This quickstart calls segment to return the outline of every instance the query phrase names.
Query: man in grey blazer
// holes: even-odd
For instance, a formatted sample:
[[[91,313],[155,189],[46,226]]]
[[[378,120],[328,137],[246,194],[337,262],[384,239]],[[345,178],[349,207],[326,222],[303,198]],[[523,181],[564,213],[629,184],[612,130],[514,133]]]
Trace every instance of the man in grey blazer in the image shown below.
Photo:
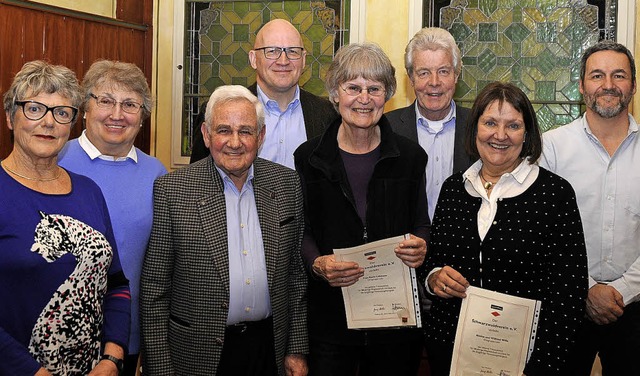
[[[330,124],[338,115],[328,99],[317,96],[299,87],[298,82],[305,66],[306,51],[302,48],[303,44],[300,34],[292,24],[282,19],[275,19],[265,24],[257,34],[253,49],[249,53],[250,64],[256,71],[256,82],[248,89],[261,100],[266,109],[266,124],[267,128],[264,145],[259,152],[260,157],[279,163],[293,169],[293,152],[302,142],[322,134],[326,125]],[[204,120],[204,103],[194,125],[190,164],[209,156],[209,151],[205,146],[199,129]]]
[[[154,188],[154,221],[141,276],[141,314],[144,373],[151,375],[283,375],[307,375],[305,355],[308,351],[306,312],[306,276],[300,253],[303,225],[303,202],[300,181],[295,171],[256,156],[264,137],[264,109],[259,100],[242,86],[222,86],[215,90],[209,101],[203,126],[204,141],[212,156],[157,179]]]
[[[466,152],[464,145],[464,136],[469,110],[457,105],[453,100],[456,84],[462,69],[461,53],[450,33],[440,28],[427,27],[417,32],[405,48],[405,67],[416,96],[416,101],[408,107],[395,110],[385,114],[395,132],[419,143],[429,156],[426,173],[429,216],[432,221],[441,186],[445,179],[455,172],[464,171],[474,162]]]

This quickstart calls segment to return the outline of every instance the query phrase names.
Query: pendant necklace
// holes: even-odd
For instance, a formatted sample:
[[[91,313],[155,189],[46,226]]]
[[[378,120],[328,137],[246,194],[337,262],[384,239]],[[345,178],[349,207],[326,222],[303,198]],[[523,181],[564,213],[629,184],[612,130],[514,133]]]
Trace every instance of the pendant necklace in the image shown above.
[[[479,174],[481,178],[481,179],[484,183],[483,184],[484,189],[487,191],[491,190],[496,183],[491,182],[485,179],[483,175],[482,169],[481,169]]]

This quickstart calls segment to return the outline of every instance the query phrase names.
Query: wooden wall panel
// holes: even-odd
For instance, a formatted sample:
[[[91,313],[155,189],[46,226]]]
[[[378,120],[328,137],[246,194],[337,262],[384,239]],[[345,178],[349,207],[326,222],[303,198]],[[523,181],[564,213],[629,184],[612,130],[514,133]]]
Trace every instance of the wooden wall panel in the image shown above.
[[[153,13],[152,0],[135,0],[119,2],[118,21],[27,2],[0,0],[0,91],[2,95],[7,91],[15,74],[25,62],[37,59],[43,59],[55,64],[65,65],[76,72],[80,79],[92,63],[99,59],[108,59],[134,63],[142,69],[149,83],[151,83],[152,55],[152,37],[151,22]],[[0,116],[0,159],[6,157],[13,148],[6,122],[5,116]],[[150,146],[150,122],[146,121],[135,143],[137,147],[148,153]],[[72,131],[71,137],[77,137],[83,129],[81,118]]]
[[[85,38],[79,38],[78,35],[84,35],[85,21],[67,17],[46,17],[44,27],[45,59],[64,65],[71,69],[81,78],[84,74],[84,65],[82,60],[78,59],[78,55],[84,50]]]
[[[151,24],[150,20],[145,19],[146,12],[144,12],[145,4],[144,2],[137,0],[118,0],[117,5],[116,14],[118,18],[124,21],[141,24]]]

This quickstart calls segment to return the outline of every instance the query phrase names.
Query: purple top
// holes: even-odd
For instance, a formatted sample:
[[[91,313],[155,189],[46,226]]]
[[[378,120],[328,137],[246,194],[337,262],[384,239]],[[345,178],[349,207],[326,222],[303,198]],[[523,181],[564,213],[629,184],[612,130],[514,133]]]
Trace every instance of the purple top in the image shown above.
[[[87,374],[99,362],[103,344],[111,341],[126,349],[130,322],[130,296],[128,282],[123,275],[115,245],[108,210],[98,185],[86,177],[70,173],[72,188],[71,193],[56,195],[46,194],[29,189],[12,178],[0,168],[0,273],[0,300],[4,302],[0,315],[0,375],[32,375],[42,366],[54,374]]]

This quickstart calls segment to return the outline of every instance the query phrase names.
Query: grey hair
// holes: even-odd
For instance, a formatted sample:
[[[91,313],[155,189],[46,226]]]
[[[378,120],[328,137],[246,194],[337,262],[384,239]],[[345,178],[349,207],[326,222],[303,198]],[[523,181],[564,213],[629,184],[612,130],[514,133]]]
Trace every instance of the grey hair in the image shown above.
[[[49,94],[57,94],[71,101],[73,107],[79,108],[82,102],[82,98],[79,83],[75,73],[65,66],[59,65],[53,65],[47,62],[40,60],[35,60],[24,64],[21,69],[15,76],[13,81],[8,91],[4,94],[3,101],[3,105],[5,113],[9,114],[10,120],[13,121],[18,107],[15,102],[44,93]]]
[[[216,106],[239,100],[247,100],[255,107],[257,118],[257,127],[258,133],[260,133],[265,123],[265,116],[264,107],[257,97],[250,92],[246,87],[238,85],[224,85],[215,89],[210,97],[206,108],[205,117],[205,125],[208,132],[211,132],[213,112]]]
[[[458,77],[462,70],[462,62],[461,53],[452,35],[447,30],[436,27],[425,27],[416,33],[406,46],[404,58],[405,62],[405,69],[410,77],[413,73],[413,56],[416,51],[441,50],[451,53],[455,75]]]
[[[380,82],[384,85],[385,91],[385,101],[388,101],[395,93],[397,85],[395,75],[395,69],[388,57],[378,45],[373,43],[366,42],[364,43],[354,43],[346,45],[340,48],[336,54],[329,68],[325,78],[325,86],[331,101],[335,107],[337,102],[339,85],[347,81],[362,77],[366,79]]]
[[[91,95],[96,87],[103,86],[112,89],[118,88],[134,92],[141,96],[143,101],[142,112],[142,120],[146,119],[150,116],[153,105],[153,100],[149,86],[145,77],[141,69],[135,64],[109,60],[98,60],[93,63],[85,74],[82,82],[82,86],[84,93],[84,110],[86,110],[87,103],[92,99]]]

